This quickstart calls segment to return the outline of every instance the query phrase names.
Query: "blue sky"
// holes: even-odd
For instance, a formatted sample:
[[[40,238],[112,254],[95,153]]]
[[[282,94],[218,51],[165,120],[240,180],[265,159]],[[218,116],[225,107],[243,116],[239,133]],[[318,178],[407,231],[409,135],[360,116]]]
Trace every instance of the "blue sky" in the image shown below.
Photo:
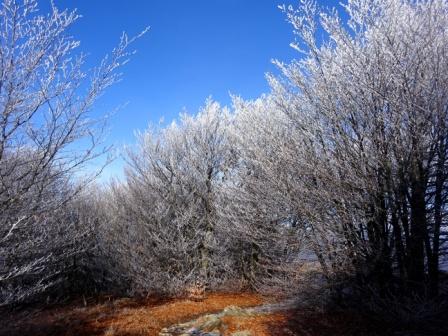
[[[277,8],[277,4],[298,4],[296,0],[285,2],[277,0],[163,0],[55,0],[56,5],[60,8],[77,8],[82,17],[70,32],[81,41],[80,49],[89,54],[89,62],[96,62],[116,45],[119,37],[124,30],[133,36],[147,26],[151,27],[149,32],[133,45],[137,52],[123,69],[124,75],[123,81],[111,88],[98,102],[94,114],[108,113],[123,103],[128,104],[112,117],[107,142],[118,147],[135,142],[134,131],[144,129],[151,123],[158,123],[162,117],[167,124],[184,109],[194,114],[209,95],[224,104],[229,104],[229,92],[240,95],[245,98],[255,98],[269,89],[265,79],[265,74],[276,70],[270,61],[274,58],[287,62],[298,55],[288,44],[294,40],[291,26],[286,22],[284,14]],[[119,160],[106,169],[102,179],[121,174],[123,160]]]

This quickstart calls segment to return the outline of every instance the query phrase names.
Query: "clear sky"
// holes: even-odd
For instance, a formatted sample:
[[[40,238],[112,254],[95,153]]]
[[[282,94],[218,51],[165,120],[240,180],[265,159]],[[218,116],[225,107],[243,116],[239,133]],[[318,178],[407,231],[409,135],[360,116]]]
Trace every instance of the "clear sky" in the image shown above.
[[[124,75],[123,81],[117,84],[102,97],[96,106],[95,114],[107,113],[122,103],[129,103],[111,118],[107,143],[118,147],[135,142],[134,131],[144,129],[151,123],[158,123],[162,117],[167,124],[184,109],[194,114],[209,95],[224,104],[229,104],[229,93],[238,94],[247,99],[254,98],[269,90],[264,74],[276,71],[270,60],[274,58],[287,62],[298,55],[288,44],[294,40],[291,26],[286,22],[284,14],[276,7],[280,4],[298,4],[296,0],[285,2],[278,0],[98,0],[55,0],[56,5],[60,8],[77,8],[82,17],[72,29],[72,34],[81,41],[81,51],[89,53],[89,61],[96,62],[116,45],[121,32],[126,31],[132,36],[147,26],[151,27],[148,33],[133,46],[138,52],[123,69]],[[123,160],[118,160],[105,171],[103,180],[113,175],[120,175]]]

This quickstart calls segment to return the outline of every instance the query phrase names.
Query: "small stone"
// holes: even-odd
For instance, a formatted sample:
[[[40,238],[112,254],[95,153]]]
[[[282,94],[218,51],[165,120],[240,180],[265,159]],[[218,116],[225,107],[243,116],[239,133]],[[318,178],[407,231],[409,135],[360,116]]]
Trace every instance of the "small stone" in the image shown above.
[[[216,315],[208,315],[210,316],[206,316],[205,321],[201,324],[197,326],[197,330],[198,329],[202,331],[213,331],[211,330],[217,329],[221,326],[222,322]]]
[[[239,332],[235,332],[230,335],[232,336],[252,336],[252,333],[249,331],[237,331]]]

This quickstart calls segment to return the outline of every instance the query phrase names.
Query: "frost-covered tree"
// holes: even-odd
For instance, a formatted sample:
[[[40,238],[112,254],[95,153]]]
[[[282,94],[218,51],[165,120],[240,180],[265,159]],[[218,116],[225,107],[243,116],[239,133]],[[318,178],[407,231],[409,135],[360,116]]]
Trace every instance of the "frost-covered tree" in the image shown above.
[[[284,75],[280,78],[270,77],[274,98],[287,119],[288,127],[294,134],[293,150],[284,163],[298,166],[295,175],[291,176],[291,188],[296,188],[303,197],[297,212],[301,222],[316,237],[314,244],[320,251],[319,255],[323,268],[336,275],[342,273],[376,280],[382,290],[392,284],[391,279],[397,274],[401,287],[421,292],[428,276],[431,293],[437,294],[438,263],[446,233],[446,154],[448,99],[448,3],[441,0],[416,1],[368,0],[351,0],[344,4],[349,21],[342,20],[337,11],[320,10],[314,1],[303,1],[298,11],[292,7],[283,7],[297,37],[297,41],[293,45],[303,56],[289,64],[277,63]],[[286,194],[289,187],[284,186],[277,191]]]
[[[117,224],[124,232],[122,243],[138,246],[131,251],[123,250],[123,258],[132,260],[131,265],[135,280],[145,291],[156,288],[178,293],[185,288],[185,284],[199,279],[208,283],[212,286],[225,279],[222,273],[226,266],[226,259],[220,254],[225,252],[225,247],[219,239],[219,232],[216,227],[217,219],[216,207],[217,195],[217,187],[225,176],[230,149],[226,133],[230,118],[228,110],[209,99],[197,115],[193,116],[182,114],[179,121],[160,129],[149,129],[138,136],[138,147],[128,152],[128,165],[126,169],[126,184],[114,187],[115,204],[120,218]],[[151,272],[152,282],[147,280],[147,272]]]
[[[300,144],[289,124],[288,120],[269,95],[253,101],[245,101],[240,98],[234,98],[234,121],[229,129],[229,135],[231,139],[233,160],[228,176],[221,185],[219,194],[220,226],[233,239],[234,257],[237,263],[238,270],[237,274],[242,276],[243,280],[254,289],[262,291],[297,289],[292,285],[299,274],[300,264],[298,256],[304,246],[304,229],[298,226],[300,205],[302,201],[302,190],[296,190],[295,179],[300,167],[295,161],[299,153],[295,150]]]
[[[90,74],[84,71],[85,56],[77,51],[80,42],[71,37],[68,31],[80,16],[74,11],[59,11],[53,3],[48,14],[40,14],[36,0],[4,0],[0,6],[0,266],[0,304],[23,299],[44,290],[57,281],[54,275],[63,271],[47,267],[72,256],[75,251],[63,247],[75,241],[77,235],[73,235],[71,219],[61,212],[67,204],[98,172],[86,176],[80,173],[87,163],[108,152],[99,145],[105,120],[93,120],[89,114],[95,101],[106,89],[120,78],[117,69],[128,60],[128,46],[133,40],[123,35],[118,46]]]

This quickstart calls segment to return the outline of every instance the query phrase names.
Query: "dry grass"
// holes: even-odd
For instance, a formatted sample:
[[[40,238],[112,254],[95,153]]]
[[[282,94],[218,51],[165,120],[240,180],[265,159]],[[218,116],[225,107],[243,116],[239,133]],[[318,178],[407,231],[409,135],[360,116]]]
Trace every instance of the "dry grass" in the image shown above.
[[[106,302],[85,307],[79,307],[72,305],[39,311],[30,311],[10,316],[5,323],[8,327],[1,328],[0,335],[11,336],[17,335],[50,336],[93,336],[97,335],[106,336],[134,336],[141,335],[150,336],[157,335],[161,328],[174,324],[190,320],[204,313],[217,312],[228,306],[233,305],[244,307],[254,306],[263,303],[263,298],[257,294],[245,293],[234,294],[222,293],[216,293],[208,295],[203,301],[197,302],[186,299],[170,300],[159,300],[151,299],[143,301],[138,301],[130,299],[123,299]]]

